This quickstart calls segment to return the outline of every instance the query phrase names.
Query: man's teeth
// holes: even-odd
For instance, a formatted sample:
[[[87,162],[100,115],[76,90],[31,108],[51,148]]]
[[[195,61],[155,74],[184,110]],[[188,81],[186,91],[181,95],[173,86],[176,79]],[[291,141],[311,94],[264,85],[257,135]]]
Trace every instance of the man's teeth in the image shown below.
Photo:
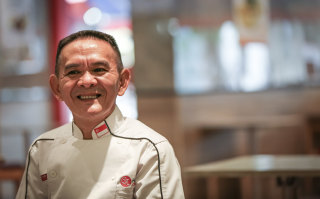
[[[90,96],[79,96],[79,98],[84,100],[87,99],[95,99],[99,97],[99,95],[94,95]]]

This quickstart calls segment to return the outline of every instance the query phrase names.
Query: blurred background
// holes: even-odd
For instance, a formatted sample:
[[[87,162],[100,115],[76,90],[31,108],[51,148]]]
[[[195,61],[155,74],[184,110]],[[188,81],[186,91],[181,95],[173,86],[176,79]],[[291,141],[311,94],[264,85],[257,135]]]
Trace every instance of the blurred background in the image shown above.
[[[133,74],[133,79],[125,96],[118,99],[117,103],[126,116],[137,118],[168,138],[174,148],[183,172],[183,179],[186,198],[280,198],[284,196],[283,190],[274,176],[231,178],[218,178],[210,176],[188,176],[184,171],[186,167],[248,155],[320,155],[320,0],[116,0],[0,0],[0,142],[1,166],[0,177],[1,183],[0,198],[13,198],[21,175],[29,146],[36,137],[46,131],[72,120],[70,113],[65,105],[55,100],[51,94],[48,83],[49,74],[54,70],[55,51],[59,40],[69,34],[79,30],[92,29],[109,33],[115,37],[119,45],[125,67],[130,68]],[[299,185],[294,189],[296,198],[320,198],[320,178],[313,175],[299,179]]]

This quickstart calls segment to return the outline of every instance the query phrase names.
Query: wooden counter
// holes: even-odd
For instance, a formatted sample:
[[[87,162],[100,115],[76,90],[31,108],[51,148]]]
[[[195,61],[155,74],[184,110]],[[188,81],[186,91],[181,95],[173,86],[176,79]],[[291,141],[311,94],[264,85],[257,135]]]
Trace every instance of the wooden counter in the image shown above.
[[[320,176],[320,156],[316,155],[255,155],[251,156],[245,156],[237,157],[225,160],[219,161],[188,167],[184,169],[184,174],[188,175],[199,176],[208,176],[231,177],[240,177],[249,175],[260,176],[258,175],[271,176]]]

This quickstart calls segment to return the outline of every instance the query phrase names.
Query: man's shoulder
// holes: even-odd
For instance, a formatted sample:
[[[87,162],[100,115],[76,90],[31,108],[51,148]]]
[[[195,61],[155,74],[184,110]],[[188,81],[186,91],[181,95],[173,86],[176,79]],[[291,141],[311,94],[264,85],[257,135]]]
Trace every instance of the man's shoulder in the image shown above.
[[[69,135],[71,133],[72,127],[72,123],[68,123],[66,124],[65,124],[61,126],[48,131],[40,135],[37,139],[53,139],[61,137],[65,137]]]
[[[155,144],[166,141],[168,140],[162,135],[151,128],[145,124],[138,120],[130,118],[127,118],[127,122],[125,126],[124,132],[119,135],[132,138],[143,138],[148,140],[154,143]]]

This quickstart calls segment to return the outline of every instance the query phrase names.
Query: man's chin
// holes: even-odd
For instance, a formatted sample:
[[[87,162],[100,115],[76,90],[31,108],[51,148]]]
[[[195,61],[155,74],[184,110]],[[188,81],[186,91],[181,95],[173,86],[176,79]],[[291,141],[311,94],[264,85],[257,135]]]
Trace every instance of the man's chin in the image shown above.
[[[108,114],[106,110],[102,110],[102,108],[98,107],[100,108],[95,107],[94,109],[94,107],[90,107],[86,112],[85,114],[89,117],[91,118],[95,118],[100,119],[100,117],[103,117],[103,120],[105,116],[106,118]]]
[[[87,116],[91,118],[96,117],[100,115],[104,115],[103,114],[101,110],[88,110],[86,113]]]
[[[82,118],[81,120],[85,119],[92,121],[98,121],[103,120],[111,114],[109,109],[105,110],[104,110],[102,106],[98,105],[94,105],[90,106],[81,110],[75,110],[71,112],[77,113],[75,112],[79,113],[75,115],[77,115],[79,119]]]
[[[90,108],[79,110],[79,109],[72,112],[76,113],[74,114],[81,118],[86,118],[90,119],[99,115],[103,115],[103,113],[101,112],[103,112],[101,108],[96,108],[88,107]]]
[[[78,119],[84,122],[97,122],[101,121],[105,119],[105,117],[103,113],[99,111],[87,111],[89,112],[84,112],[80,115],[78,115]]]

